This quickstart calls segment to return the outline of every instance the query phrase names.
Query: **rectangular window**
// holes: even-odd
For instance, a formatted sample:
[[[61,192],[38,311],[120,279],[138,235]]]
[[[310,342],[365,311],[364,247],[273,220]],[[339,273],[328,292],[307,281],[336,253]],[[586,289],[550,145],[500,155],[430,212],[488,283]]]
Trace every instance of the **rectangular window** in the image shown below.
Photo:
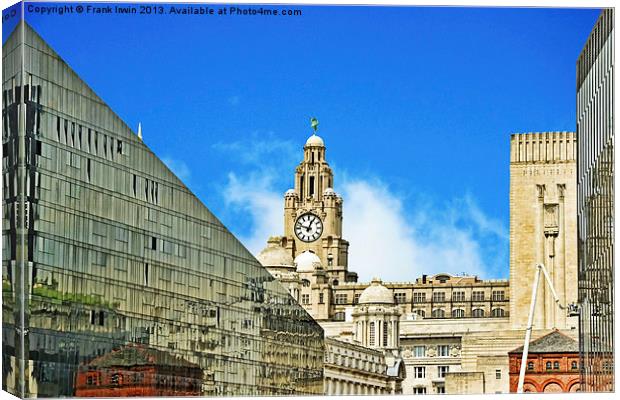
[[[361,294],[362,293],[357,293],[353,295],[355,296],[354,297],[353,304],[357,304],[359,302],[359,298]]]
[[[386,347],[388,346],[388,326],[387,322],[384,321],[383,324],[383,346]]]
[[[465,292],[461,291],[457,291],[459,292],[453,292],[452,297],[452,301],[457,302],[461,302],[465,301]]]
[[[438,356],[441,357],[449,357],[449,345],[438,345],[437,348]]]
[[[414,357],[419,358],[425,357],[425,346],[414,346]]]
[[[446,375],[449,371],[449,366],[438,366],[438,377],[443,378],[445,378]]]
[[[501,370],[497,369],[496,372],[496,379],[501,379]]]
[[[426,293],[414,292],[413,297],[413,302],[416,303],[421,303],[426,302]]]
[[[406,293],[395,293],[394,298],[395,296],[395,301],[398,303],[406,303]]]
[[[426,394],[426,388],[424,387],[414,387],[413,390],[413,394],[416,395],[422,394]]]
[[[433,295],[432,300],[433,298],[433,302],[445,302],[445,292],[434,292]]]
[[[476,291],[472,292],[472,301],[484,301],[485,296],[483,291]]]
[[[445,394],[446,392],[445,386],[437,386],[437,394]]]
[[[504,301],[505,299],[505,293],[502,289],[502,291],[492,291],[492,300],[495,301]]]
[[[144,285],[147,286],[149,285],[149,264],[147,263],[145,263],[144,270]]]
[[[302,304],[306,305],[310,304],[310,298],[309,294],[302,294],[301,296]]]
[[[335,304],[347,304],[347,294],[345,293],[337,293],[335,296]]]
[[[417,366],[415,367],[414,368],[414,378],[418,378],[417,379],[421,378],[425,378],[425,367],[421,366]]]
[[[324,295],[323,293],[319,293],[319,304],[324,304]]]
[[[369,342],[370,346],[374,346],[375,344],[375,326],[376,326],[375,322],[370,322],[369,327],[370,327],[369,338]]]

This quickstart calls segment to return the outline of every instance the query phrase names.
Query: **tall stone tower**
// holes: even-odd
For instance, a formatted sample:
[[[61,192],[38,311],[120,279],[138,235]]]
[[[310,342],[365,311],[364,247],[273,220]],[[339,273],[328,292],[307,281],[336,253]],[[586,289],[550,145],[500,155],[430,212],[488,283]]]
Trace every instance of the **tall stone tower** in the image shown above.
[[[562,305],[577,301],[577,232],[576,209],[576,135],[572,132],[544,132],[538,133],[512,134],[511,138],[510,195],[510,316],[513,327],[522,329],[527,323],[536,263],[543,263],[548,271]],[[534,329],[569,329],[577,325],[576,319],[566,317],[566,312],[558,308],[546,283],[541,276],[535,314]]]
[[[348,271],[348,248],[349,244],[342,236],[343,200],[333,189],[334,184],[332,171],[325,157],[325,146],[323,140],[314,133],[308,139],[304,147],[304,158],[295,169],[294,188],[287,191],[284,197],[284,235],[282,239],[282,246],[288,250],[294,259],[303,252],[310,251],[317,255],[320,259],[330,283],[336,283],[357,280],[357,274]]]

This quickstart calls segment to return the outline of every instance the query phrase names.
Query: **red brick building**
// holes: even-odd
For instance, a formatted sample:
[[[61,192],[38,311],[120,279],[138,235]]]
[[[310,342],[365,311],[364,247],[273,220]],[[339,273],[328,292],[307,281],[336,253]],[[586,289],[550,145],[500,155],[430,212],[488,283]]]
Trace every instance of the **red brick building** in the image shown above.
[[[579,391],[580,383],[579,360],[579,351],[578,342],[556,330],[550,333],[530,342],[527,361],[527,366],[524,383],[524,392],[574,392]],[[517,392],[517,388],[523,350],[523,345],[509,353],[510,392]]]
[[[163,351],[141,346],[126,346],[94,359],[90,363],[80,366],[76,378],[75,397],[99,397],[174,396],[200,396],[202,383],[203,372],[197,365]]]

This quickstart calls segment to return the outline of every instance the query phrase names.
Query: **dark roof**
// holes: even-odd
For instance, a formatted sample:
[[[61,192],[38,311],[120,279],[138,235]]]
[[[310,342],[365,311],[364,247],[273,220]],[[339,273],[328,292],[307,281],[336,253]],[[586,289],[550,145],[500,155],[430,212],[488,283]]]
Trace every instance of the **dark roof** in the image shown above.
[[[199,368],[199,366],[184,359],[164,351],[159,350],[141,345],[128,345],[92,360],[88,365],[100,368],[118,367],[153,366],[169,366],[189,368]]]
[[[564,334],[563,334],[556,329],[550,333],[543,336],[530,342],[528,353],[530,354],[535,353],[579,353],[579,347],[578,342]],[[512,353],[523,353],[523,345],[509,352]]]

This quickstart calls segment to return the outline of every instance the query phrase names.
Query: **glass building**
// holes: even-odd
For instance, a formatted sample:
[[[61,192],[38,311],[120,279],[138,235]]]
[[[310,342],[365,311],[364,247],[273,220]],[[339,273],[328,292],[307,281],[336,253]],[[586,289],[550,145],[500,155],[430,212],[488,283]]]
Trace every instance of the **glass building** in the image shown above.
[[[614,50],[613,9],[604,9],[601,14],[577,61],[577,126],[578,148],[578,243],[579,260],[578,297],[581,306],[579,340],[582,365],[582,391],[614,391],[613,343],[614,331],[614,250],[614,185],[613,78]]]
[[[323,393],[323,331],[266,270],[140,139],[89,87],[29,25],[22,21],[3,44],[3,257],[2,261],[3,309],[3,389],[21,397],[100,396],[294,395]]]

